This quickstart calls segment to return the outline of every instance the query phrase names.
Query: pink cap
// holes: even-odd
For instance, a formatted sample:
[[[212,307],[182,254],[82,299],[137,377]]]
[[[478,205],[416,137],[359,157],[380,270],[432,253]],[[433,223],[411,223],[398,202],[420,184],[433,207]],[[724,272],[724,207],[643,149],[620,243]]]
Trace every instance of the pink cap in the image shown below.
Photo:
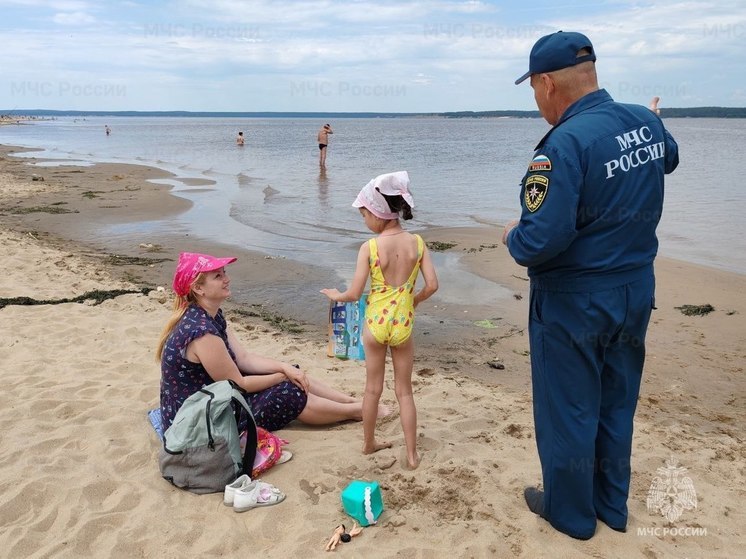
[[[193,282],[199,273],[214,271],[237,260],[236,257],[218,258],[208,255],[196,253],[183,252],[180,253],[178,262],[173,281],[173,288],[176,294],[183,297],[187,295]]]
[[[413,199],[409,189],[409,179],[407,171],[400,171],[380,175],[372,180],[362,189],[353,203],[352,206],[357,208],[364,207],[380,219],[391,220],[399,218],[399,213],[392,212],[386,200],[382,194],[394,196],[401,195],[410,207],[414,207]]]

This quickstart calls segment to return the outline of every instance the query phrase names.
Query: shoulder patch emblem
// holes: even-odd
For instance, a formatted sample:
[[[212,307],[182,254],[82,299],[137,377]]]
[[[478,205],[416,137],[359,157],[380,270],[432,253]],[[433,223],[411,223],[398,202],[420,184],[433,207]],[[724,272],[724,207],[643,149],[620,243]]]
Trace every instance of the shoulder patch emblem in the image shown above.
[[[524,186],[524,199],[527,209],[532,213],[539,209],[546,197],[550,179],[542,175],[531,175],[526,178]]]
[[[538,155],[533,158],[528,167],[528,172],[542,172],[551,171],[552,167],[550,159],[544,155]]]

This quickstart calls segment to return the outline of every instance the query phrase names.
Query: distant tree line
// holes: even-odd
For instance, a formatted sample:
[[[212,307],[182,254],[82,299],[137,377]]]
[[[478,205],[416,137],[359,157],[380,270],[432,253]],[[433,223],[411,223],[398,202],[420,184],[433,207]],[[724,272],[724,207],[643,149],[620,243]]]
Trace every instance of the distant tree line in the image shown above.
[[[742,107],[696,107],[692,108],[661,108],[661,117],[678,118],[746,118],[746,108]]]
[[[504,118],[508,117],[517,118],[536,118],[540,117],[539,111],[503,110],[495,110],[493,111],[463,111],[440,113],[440,116],[448,118],[486,118],[490,117],[495,118]]]
[[[79,117],[94,116],[136,116],[205,117],[236,118],[244,117],[257,118],[283,117],[288,118],[388,118],[419,117],[470,118],[540,118],[539,111],[504,110],[482,111],[462,111],[435,113],[385,113],[363,112],[335,113],[323,112],[208,112],[174,111],[75,111],[37,109],[35,110],[0,110],[0,114],[5,118],[22,116],[33,117],[75,116]],[[746,107],[693,107],[689,108],[661,108],[661,116],[671,118],[746,118]]]
[[[742,107],[694,107],[690,108],[661,108],[661,117],[674,118],[746,118],[746,108]],[[464,111],[440,113],[440,115],[449,118],[475,118],[498,117],[529,118],[536,118],[540,117],[540,113],[536,111],[500,110],[494,111]]]

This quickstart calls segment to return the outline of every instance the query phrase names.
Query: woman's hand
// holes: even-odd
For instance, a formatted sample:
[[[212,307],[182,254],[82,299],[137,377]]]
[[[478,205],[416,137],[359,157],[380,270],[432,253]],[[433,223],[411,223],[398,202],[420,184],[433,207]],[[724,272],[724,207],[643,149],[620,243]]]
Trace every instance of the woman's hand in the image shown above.
[[[297,386],[305,392],[308,392],[309,388],[310,382],[306,373],[300,369],[287,365],[283,371],[283,373],[287,378],[291,382]]]

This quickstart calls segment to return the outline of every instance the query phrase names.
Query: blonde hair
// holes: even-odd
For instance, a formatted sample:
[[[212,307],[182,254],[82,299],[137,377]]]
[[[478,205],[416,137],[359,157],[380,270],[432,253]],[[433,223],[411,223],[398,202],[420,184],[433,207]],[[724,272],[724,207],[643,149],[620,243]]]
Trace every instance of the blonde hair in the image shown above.
[[[172,316],[170,317],[160,335],[156,353],[156,359],[159,363],[162,358],[164,348],[167,341],[173,330],[185,313],[190,304],[197,302],[196,297],[193,291],[194,287],[202,284],[205,279],[205,273],[199,273],[190,286],[189,292],[186,296],[176,295],[175,297]]]

